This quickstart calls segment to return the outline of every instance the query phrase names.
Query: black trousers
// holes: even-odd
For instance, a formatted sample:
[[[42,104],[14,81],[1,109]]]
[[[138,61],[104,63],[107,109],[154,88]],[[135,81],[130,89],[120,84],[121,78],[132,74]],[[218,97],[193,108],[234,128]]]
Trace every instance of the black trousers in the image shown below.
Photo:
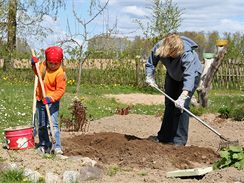
[[[175,107],[175,104],[166,97],[165,98],[165,110],[160,130],[158,133],[158,137],[157,137],[160,142],[167,143],[179,144],[184,145],[187,143],[188,135],[189,117],[188,113],[184,111],[185,112],[181,113],[181,110]],[[168,73],[166,73],[165,84],[165,93],[175,100],[177,100],[180,95],[182,92],[183,85],[183,81],[177,81],[170,77]],[[188,99],[187,100],[184,107],[189,110],[189,107],[191,98],[199,83],[199,81],[200,75],[195,78],[195,86],[193,91],[189,94],[190,98]]]

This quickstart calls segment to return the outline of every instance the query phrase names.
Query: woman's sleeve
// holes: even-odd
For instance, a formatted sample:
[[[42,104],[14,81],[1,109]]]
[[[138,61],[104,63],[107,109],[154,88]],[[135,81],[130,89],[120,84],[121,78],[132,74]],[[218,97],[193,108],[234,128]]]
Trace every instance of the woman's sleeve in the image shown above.
[[[195,79],[197,70],[196,60],[195,59],[197,58],[195,54],[196,54],[195,51],[191,50],[193,51],[187,51],[183,56],[181,60],[182,61],[183,73],[183,90],[187,90],[187,91],[191,92],[194,88]]]
[[[148,76],[154,76],[155,72],[155,69],[159,61],[159,56],[155,56],[156,51],[159,46],[159,42],[158,44],[156,44],[153,48],[150,53],[150,56],[149,56],[145,65],[145,69],[147,77]]]

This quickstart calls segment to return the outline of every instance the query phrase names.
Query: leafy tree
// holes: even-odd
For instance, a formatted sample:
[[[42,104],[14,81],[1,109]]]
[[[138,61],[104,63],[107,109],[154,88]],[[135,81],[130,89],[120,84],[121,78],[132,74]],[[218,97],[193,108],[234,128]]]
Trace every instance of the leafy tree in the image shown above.
[[[243,57],[244,59],[244,35],[238,32],[237,32],[233,34],[227,33],[225,33],[225,37],[229,40],[228,48],[228,52],[227,52],[225,61],[228,61],[229,59],[234,60],[238,60],[240,62],[244,62]]]
[[[91,57],[94,58],[108,58],[112,59],[113,58],[117,59],[120,57],[121,53],[123,53],[125,49],[129,46],[131,41],[130,41],[126,38],[117,37],[107,34],[102,34],[104,35],[99,35],[94,37],[89,40],[88,45],[88,50],[91,54],[92,52]]]
[[[148,23],[144,23],[139,20],[136,20],[143,32],[146,37],[152,37],[156,39],[155,41],[157,41],[170,32],[175,31],[180,27],[181,21],[181,15],[182,15],[181,11],[178,7],[177,4],[173,4],[172,0],[165,0],[164,2],[161,0],[151,0],[152,3],[150,8],[152,13],[150,17],[146,17]]]
[[[16,48],[16,43],[17,37],[22,38],[22,39],[28,37],[32,36],[39,37],[45,36],[53,30],[49,27],[43,25],[42,23],[45,19],[47,15],[55,19],[59,8],[64,7],[64,0],[42,0],[38,1],[34,0],[2,0],[0,3],[1,8],[5,8],[4,10],[0,11],[1,31],[5,32],[7,43],[7,52],[9,53],[7,59],[5,59],[4,70],[6,71],[11,69],[11,55]]]
[[[204,33],[205,32],[196,32],[192,31],[194,32],[184,31],[186,32],[183,32],[180,34],[188,37],[195,41],[198,45],[199,46],[197,50],[195,51],[198,53],[200,60],[203,60],[202,53],[204,52],[207,42],[207,38]],[[209,43],[215,46],[215,44],[214,44],[215,42],[211,42],[213,43]]]
[[[220,36],[219,36],[218,32],[214,31],[216,32],[212,32],[208,33],[208,38],[207,42],[205,46],[204,52],[214,53],[216,50],[216,45],[213,43],[217,42],[215,41],[218,40]]]

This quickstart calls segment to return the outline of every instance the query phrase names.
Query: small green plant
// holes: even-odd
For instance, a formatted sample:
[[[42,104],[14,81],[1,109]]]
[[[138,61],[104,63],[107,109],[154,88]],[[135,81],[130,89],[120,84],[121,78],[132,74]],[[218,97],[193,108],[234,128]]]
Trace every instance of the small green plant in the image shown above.
[[[219,152],[221,159],[215,162],[214,165],[214,169],[220,169],[230,167],[234,167],[240,170],[243,169],[244,169],[244,148],[237,146],[230,146],[229,148],[225,148],[223,149]]]
[[[142,176],[147,176],[149,174],[146,172],[141,172],[137,175]]]
[[[226,106],[224,104],[220,109],[219,107],[218,113],[219,113],[221,118],[225,118],[225,119],[229,118],[231,110]]]
[[[231,116],[234,120],[239,121],[240,121],[244,120],[244,105],[243,104],[241,105],[236,105],[238,106],[234,108],[231,112]]]
[[[45,153],[43,156],[44,159],[47,159],[54,160],[55,156],[54,154]]]
[[[0,182],[9,183],[21,183],[25,182],[26,183],[31,183],[27,180],[26,179],[23,174],[23,171],[21,170],[7,170],[9,171],[2,172],[0,175]]]
[[[0,157],[0,162],[4,162],[6,160],[4,158]]]
[[[112,176],[114,176],[121,170],[119,166],[115,165],[111,166],[108,168],[108,170],[107,175]]]
[[[190,111],[197,116],[201,116],[204,112],[204,111],[203,107],[199,107],[191,106]]]

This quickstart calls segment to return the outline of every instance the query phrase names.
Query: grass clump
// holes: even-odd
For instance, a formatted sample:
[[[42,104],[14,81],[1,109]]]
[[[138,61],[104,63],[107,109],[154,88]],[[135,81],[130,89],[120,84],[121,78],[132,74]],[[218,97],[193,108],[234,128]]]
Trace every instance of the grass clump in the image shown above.
[[[197,116],[201,116],[204,112],[204,108],[200,106],[191,106],[190,111]]]
[[[230,108],[224,105],[223,106],[219,108],[218,112],[220,115],[220,117],[226,119],[230,117],[230,112],[231,112]]]
[[[108,168],[107,175],[111,176],[115,176],[120,170],[121,172],[121,168],[119,166],[115,165],[114,165],[112,166],[111,166]]]
[[[220,113],[219,117],[227,119],[227,118],[231,118],[235,120],[236,121],[240,121],[244,120],[244,104],[236,104],[232,106],[236,106],[233,108],[231,108],[225,105],[221,106],[218,111],[219,115]]]
[[[1,173],[0,174],[0,182],[5,183],[31,183],[30,181],[26,180],[26,178],[23,174],[23,171],[21,170],[7,170],[9,171],[5,171]]]
[[[240,105],[237,105],[231,112],[231,116],[234,120],[239,121],[240,121],[244,120],[244,104]]]

